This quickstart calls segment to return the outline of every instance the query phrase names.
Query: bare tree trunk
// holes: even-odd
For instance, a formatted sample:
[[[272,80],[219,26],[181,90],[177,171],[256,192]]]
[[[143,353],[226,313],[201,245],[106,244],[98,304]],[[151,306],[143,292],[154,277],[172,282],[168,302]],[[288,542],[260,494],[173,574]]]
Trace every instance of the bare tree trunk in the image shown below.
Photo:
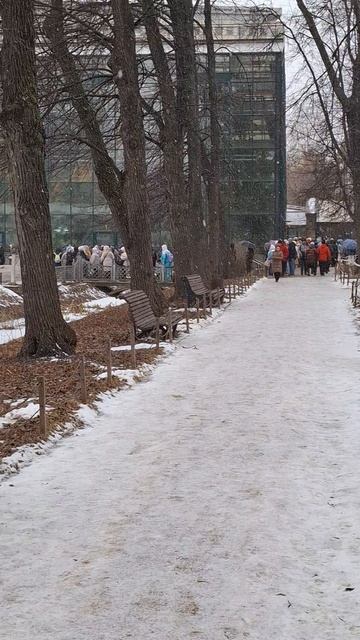
[[[210,273],[213,287],[222,286],[224,257],[225,251],[225,226],[222,217],[224,212],[221,201],[220,178],[221,133],[218,115],[218,95],[216,83],[216,63],[213,33],[211,1],[205,0],[204,5],[205,27],[205,35],[207,46],[207,70],[210,120],[210,142],[211,146],[210,159],[210,169],[208,177],[209,239],[209,255]]]
[[[114,80],[119,92],[121,109],[121,133],[124,152],[125,179],[128,225],[128,240],[127,249],[130,260],[130,269],[132,288],[137,289],[144,289],[144,279],[147,284],[147,293],[155,312],[162,312],[164,301],[158,290],[153,272],[150,220],[149,215],[149,202],[147,188],[147,174],[144,127],[143,123],[142,104],[138,80],[138,72],[134,23],[129,0],[111,0],[114,22],[114,43],[111,63]],[[139,259],[144,267],[141,273],[138,269],[137,264]]]
[[[160,133],[164,160],[164,168],[167,185],[172,240],[175,257],[175,281],[176,293],[179,297],[183,292],[182,276],[192,273],[195,268],[193,264],[194,246],[189,231],[192,227],[193,213],[188,207],[184,170],[184,160],[183,127],[178,115],[176,107],[176,95],[174,87],[174,80],[170,70],[161,35],[156,11],[153,0],[142,0],[144,15],[143,20],[146,28],[147,38],[157,78],[162,103],[163,121]]]
[[[33,0],[5,0],[2,4],[3,47],[2,52],[3,108],[1,118],[5,141],[11,185],[14,194],[15,212],[22,276],[26,332],[20,355],[24,357],[33,356],[39,357],[73,353],[76,343],[76,335],[62,317],[55,274],[51,236],[51,224],[44,161],[44,137],[37,99],[35,45],[34,12]]]
[[[175,53],[177,84],[177,116],[182,126],[182,135],[186,134],[187,144],[188,176],[188,206],[192,216],[191,240],[194,248],[193,255],[194,269],[199,271],[206,280],[208,280],[208,254],[207,231],[205,227],[202,194],[202,161],[200,131],[196,57],[193,26],[193,11],[192,0],[168,0],[173,31]]]
[[[96,113],[86,93],[73,56],[70,52],[65,37],[63,0],[52,0],[52,11],[45,24],[45,32],[50,41],[53,52],[62,71],[68,92],[83,128],[91,151],[95,172],[100,188],[107,202],[125,244],[130,262],[131,287],[135,289],[142,288],[149,297],[155,314],[162,310],[164,302],[162,292],[155,280],[152,265],[152,256],[151,235],[146,185],[146,171],[143,123],[139,116],[135,95],[138,90],[138,80],[136,67],[136,87],[130,83],[134,83],[134,66],[129,67],[131,62],[130,49],[134,47],[134,38],[129,31],[116,34],[114,45],[113,62],[119,67],[114,73],[114,81],[119,91],[121,104],[124,111],[122,129],[125,159],[125,173],[119,170],[107,150]],[[118,3],[113,3],[114,17],[116,11],[117,19],[116,23],[119,30]],[[122,65],[122,55],[128,56]],[[122,49],[121,38],[127,45]]]

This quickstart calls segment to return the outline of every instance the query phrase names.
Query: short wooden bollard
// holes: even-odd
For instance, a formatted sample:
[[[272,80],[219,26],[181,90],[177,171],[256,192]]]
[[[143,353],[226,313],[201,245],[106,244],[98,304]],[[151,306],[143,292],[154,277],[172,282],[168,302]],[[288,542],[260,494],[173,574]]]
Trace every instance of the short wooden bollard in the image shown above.
[[[80,374],[81,396],[81,403],[86,404],[88,399],[87,392],[86,374],[85,363],[85,357],[81,355],[80,362]]]
[[[206,300],[206,296],[204,293],[203,298],[203,316],[205,320],[207,317]]]
[[[231,284],[229,284],[228,287],[228,294],[229,298],[229,302],[230,304],[232,299],[231,290]]]
[[[236,285],[234,281],[233,284],[233,298],[236,299]]]
[[[168,330],[169,338],[169,342],[172,343],[173,343],[173,334],[172,315],[172,308],[170,307],[168,312],[169,324]]]
[[[46,404],[46,392],[45,377],[41,376],[39,379],[39,427],[40,435],[46,437],[47,435],[47,427]]]
[[[186,333],[188,333],[190,332],[189,321],[189,316],[188,303],[189,302],[185,301],[185,315],[186,329]]]
[[[237,289],[237,293],[240,297],[240,282],[238,277],[236,281]]]
[[[135,346],[136,342],[135,337],[135,331],[133,326],[131,326],[130,329],[130,334],[131,354],[131,361],[133,369],[136,369],[137,367],[136,349]]]
[[[210,292],[209,303],[209,312],[210,316],[212,316],[213,306],[212,292]]]
[[[221,307],[221,298],[220,289],[218,286],[217,291],[217,305],[220,310]]]
[[[196,305],[197,319],[197,324],[199,324],[200,320],[200,313],[199,300],[197,297],[196,301]]]
[[[160,325],[159,318],[157,318],[156,321],[156,349],[159,353],[160,345]]]
[[[109,339],[108,342],[107,363],[107,384],[110,385],[112,384],[112,346],[111,339]]]

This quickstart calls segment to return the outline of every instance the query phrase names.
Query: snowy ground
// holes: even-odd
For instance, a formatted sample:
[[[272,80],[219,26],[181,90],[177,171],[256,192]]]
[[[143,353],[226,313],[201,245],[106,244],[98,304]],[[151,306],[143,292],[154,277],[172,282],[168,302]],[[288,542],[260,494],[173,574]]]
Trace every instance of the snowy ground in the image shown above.
[[[79,313],[66,312],[63,314],[66,321],[71,322],[79,320],[87,316],[88,314],[101,311],[107,308],[125,305],[127,301],[109,296],[104,296],[85,302],[83,305],[83,311]],[[13,340],[23,337],[25,333],[25,318],[17,318],[15,319],[0,323],[0,344],[4,344]],[[21,299],[19,295],[17,297]]]
[[[198,639],[305,640],[346,640],[360,637],[360,467],[359,340],[353,314],[348,303],[349,293],[327,278],[298,278],[260,284],[208,327],[185,338],[152,375],[150,380],[120,393],[102,405],[95,429],[89,428],[68,439],[20,473],[0,485],[0,597],[0,638],[15,640],[181,640]]]

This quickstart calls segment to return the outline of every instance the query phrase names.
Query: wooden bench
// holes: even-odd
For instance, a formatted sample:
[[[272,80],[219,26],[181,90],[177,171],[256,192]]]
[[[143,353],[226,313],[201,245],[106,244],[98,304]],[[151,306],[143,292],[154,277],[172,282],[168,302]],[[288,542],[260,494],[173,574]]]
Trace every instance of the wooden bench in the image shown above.
[[[185,292],[188,302],[188,306],[192,306],[195,301],[199,298],[199,302],[203,301],[204,295],[206,300],[206,304],[209,305],[210,299],[215,306],[216,302],[217,304],[219,292],[220,294],[220,301],[223,302],[225,296],[225,292],[224,288],[209,290],[205,285],[202,280],[201,276],[197,274],[191,274],[183,277],[183,281],[185,286]]]
[[[124,293],[120,296],[129,304],[130,316],[133,323],[136,335],[137,332],[143,335],[152,333],[156,329],[158,319],[159,321],[159,327],[164,337],[168,336],[170,327],[172,328],[172,332],[174,333],[178,324],[183,317],[183,313],[171,313],[171,318],[169,313],[159,318],[156,317],[151,307],[149,299],[145,292],[141,290],[136,290]]]

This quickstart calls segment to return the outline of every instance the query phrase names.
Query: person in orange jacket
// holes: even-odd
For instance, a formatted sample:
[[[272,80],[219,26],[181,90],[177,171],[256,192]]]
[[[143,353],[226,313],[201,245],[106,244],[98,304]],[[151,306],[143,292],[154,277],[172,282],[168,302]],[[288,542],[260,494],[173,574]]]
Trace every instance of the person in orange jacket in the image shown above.
[[[321,277],[322,275],[323,277],[328,270],[328,266],[331,260],[331,252],[329,247],[323,239],[321,243],[316,249],[320,270]]]
[[[285,276],[286,272],[288,258],[289,256],[289,252],[288,247],[284,240],[280,239],[277,243],[283,255],[282,262],[282,276]]]

